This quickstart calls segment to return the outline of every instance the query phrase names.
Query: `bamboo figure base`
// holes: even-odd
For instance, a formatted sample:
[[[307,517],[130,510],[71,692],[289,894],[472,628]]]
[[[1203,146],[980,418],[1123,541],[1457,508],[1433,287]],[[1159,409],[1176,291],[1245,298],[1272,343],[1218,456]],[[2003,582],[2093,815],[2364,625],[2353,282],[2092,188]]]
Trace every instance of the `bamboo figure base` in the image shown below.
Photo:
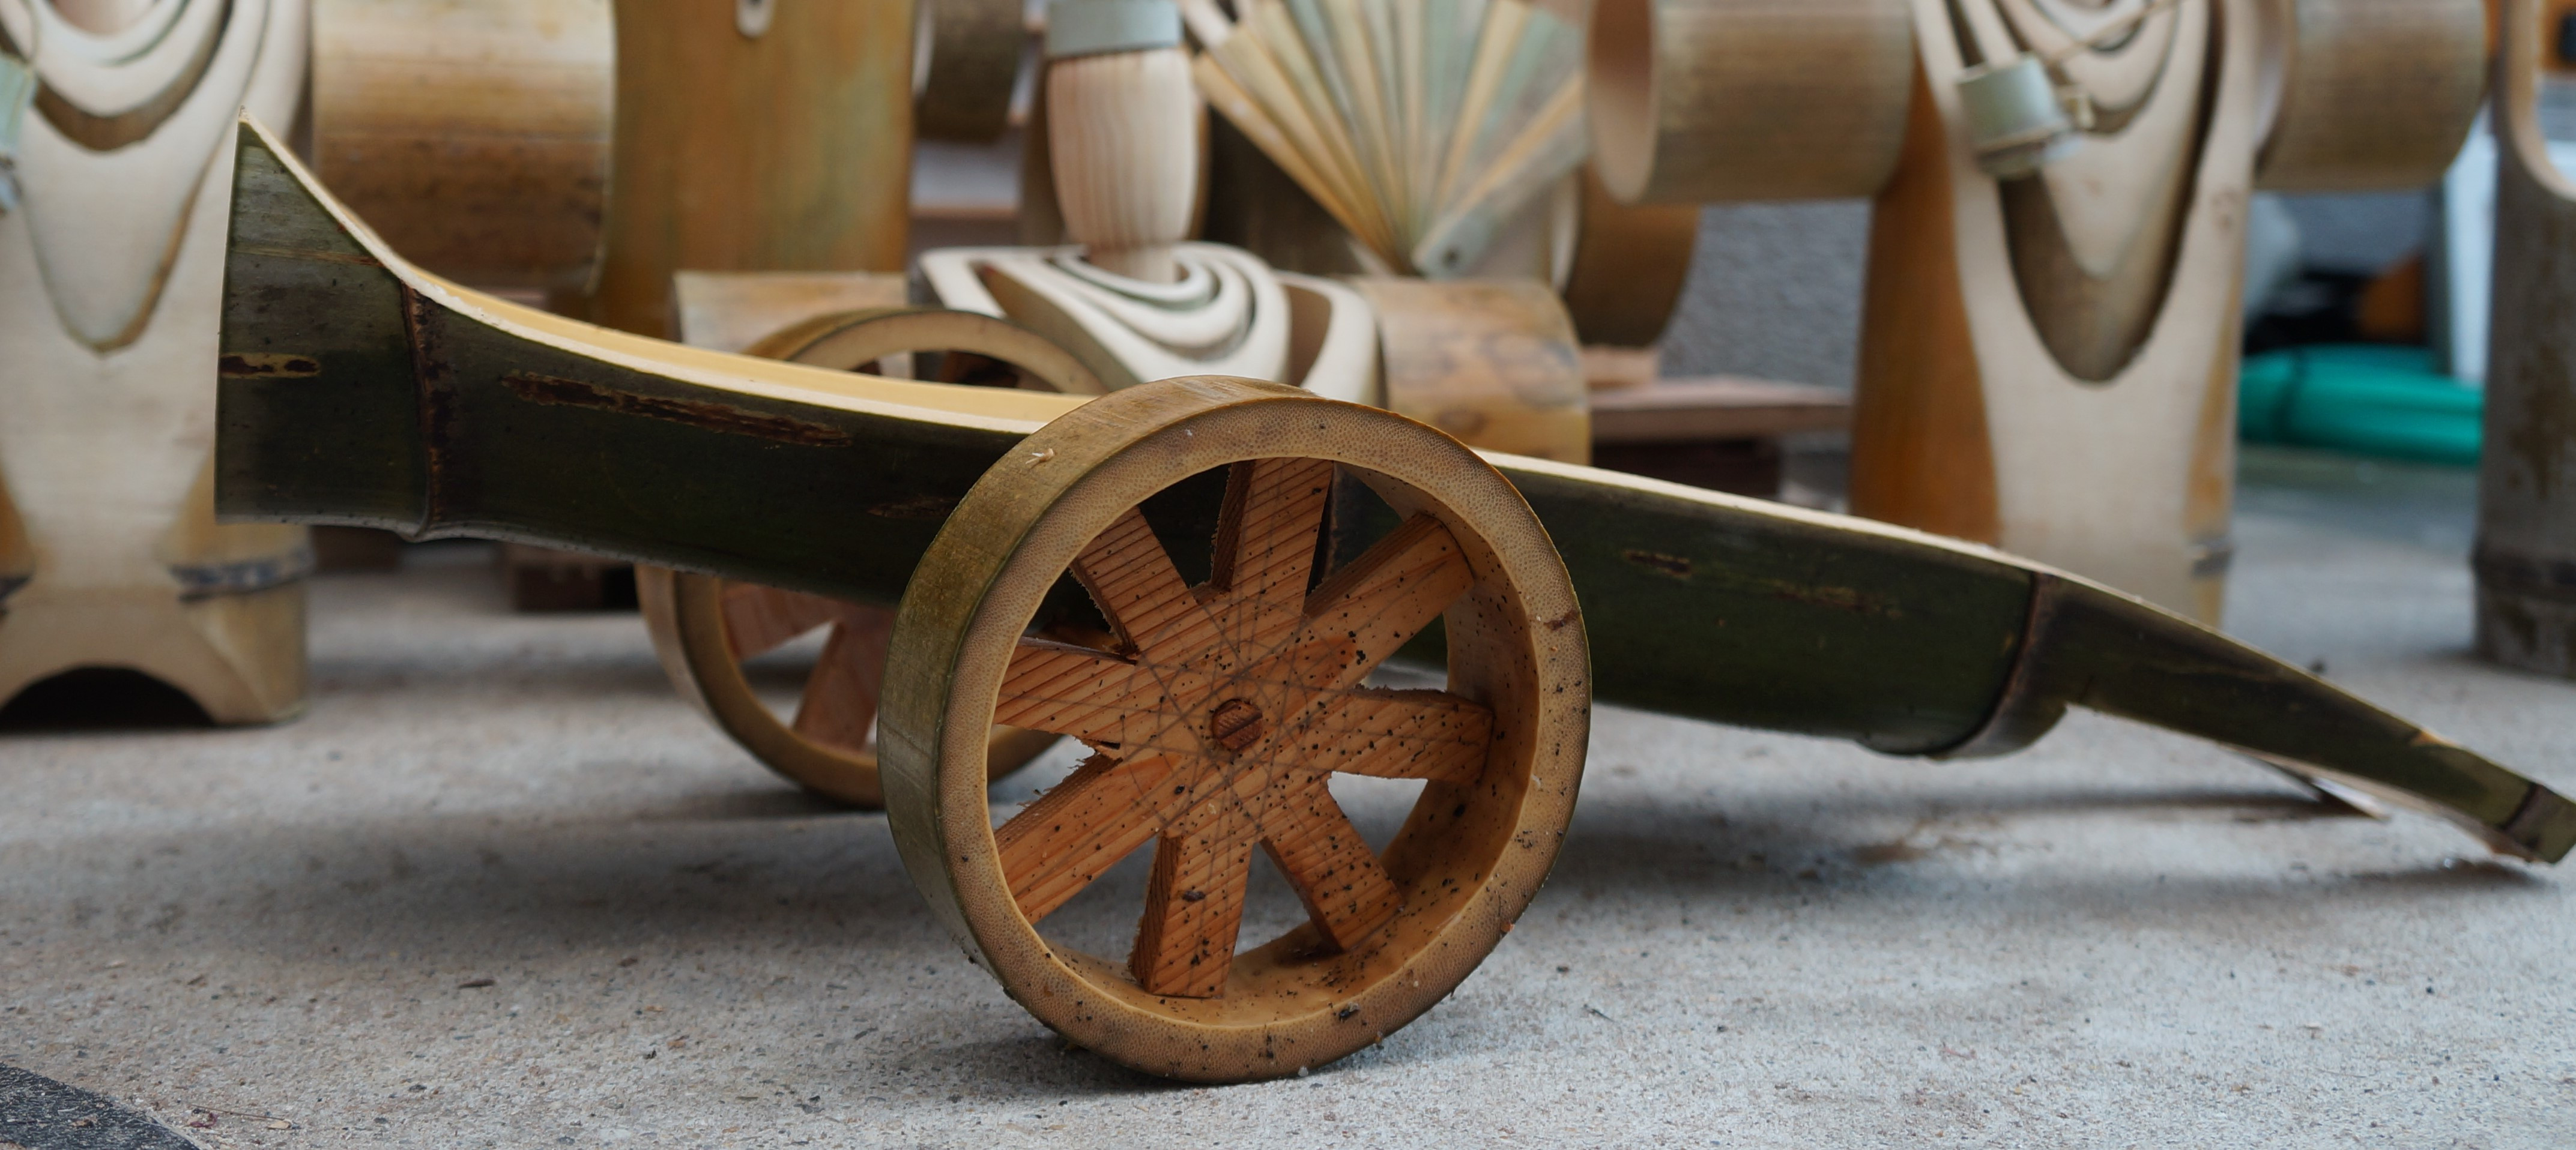
[[[1019,1001],[1075,1042],[1160,1075],[1219,1082],[1293,1074],[1370,1044],[1444,997],[1500,940],[1550,867],[1571,811],[1585,749],[1590,694],[1580,619],[1562,562],[1512,485],[1452,439],[1392,415],[1247,381],[1201,378],[1111,395],[1046,426],[992,470],[960,504],[919,567],[896,622],[884,720],[889,812],[915,883]],[[1096,754],[1061,785],[994,828],[983,793],[983,734],[995,721],[1080,737]],[[1134,948],[1122,959],[1082,954],[1043,935],[1040,924],[1119,860],[1151,843],[1155,858]],[[1207,583],[1189,587],[1137,506],[1149,496],[1216,467],[1228,469]],[[1357,477],[1386,501],[1401,523],[1337,571],[1317,570],[1318,540],[1337,471]],[[1410,818],[1384,851],[1372,850],[1342,813],[1327,785],[1335,773],[1425,781]],[[1256,845],[1268,854],[1303,902],[1306,924],[1238,952],[1247,872]],[[1450,673],[1446,690],[1371,690],[1368,673],[1436,621],[1444,623]],[[1106,634],[1065,625],[1028,633],[1051,589],[1069,571],[1107,621]]]

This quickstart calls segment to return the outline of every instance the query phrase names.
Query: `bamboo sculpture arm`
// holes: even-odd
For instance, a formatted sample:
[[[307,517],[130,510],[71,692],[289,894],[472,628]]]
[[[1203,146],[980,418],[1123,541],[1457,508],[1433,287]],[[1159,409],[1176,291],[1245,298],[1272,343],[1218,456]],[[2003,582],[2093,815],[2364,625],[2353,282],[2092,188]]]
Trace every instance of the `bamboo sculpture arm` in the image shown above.
[[[450,287],[407,266],[323,195],[265,131],[247,121],[240,137],[221,355],[217,503],[225,515],[381,526],[412,534],[511,537],[879,603],[894,603],[949,510],[987,469],[1044,421],[1079,404],[1073,397],[893,381],[695,350],[573,323]],[[1848,738],[1897,754],[2001,753],[2039,737],[2069,703],[2140,719],[2390,790],[2474,826],[2502,851],[2554,860],[2576,844],[2576,810],[2557,795],[2381,712],[2283,663],[2145,604],[1995,552],[1888,527],[1570,465],[1496,456],[1561,550],[1584,606],[1597,698],[1695,718]]]

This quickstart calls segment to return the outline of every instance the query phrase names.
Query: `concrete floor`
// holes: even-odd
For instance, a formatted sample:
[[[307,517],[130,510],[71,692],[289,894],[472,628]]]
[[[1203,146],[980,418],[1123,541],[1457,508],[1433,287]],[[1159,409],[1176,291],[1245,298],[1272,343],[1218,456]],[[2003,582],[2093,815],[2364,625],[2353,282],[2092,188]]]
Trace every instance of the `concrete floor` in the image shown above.
[[[2326,817],[2275,777],[2203,745],[2081,715],[2029,754],[1979,765],[1893,761],[1845,746],[1607,710],[1599,720],[1582,807],[1554,878],[1518,929],[1455,997],[1378,1047],[1303,1079],[1224,1089],[1172,1087],[1070,1050],[1011,1003],[924,915],[878,817],[825,810],[775,781],[674,700],[634,617],[510,617],[476,552],[440,548],[400,575],[328,576],[314,588],[315,705],[306,719],[272,730],[14,733],[0,745],[0,1061],[126,1100],[212,1146],[477,1146],[2136,1145],[2569,1146],[2576,1098],[2576,874],[2486,860],[2467,838],[2429,820]],[[2576,685],[2509,674],[2468,660],[2467,476],[2262,454],[2250,462],[2232,621],[2244,635],[2563,788],[2576,786]],[[1142,879],[1132,868],[1068,911],[1070,929],[1114,950]],[[1387,827],[1396,796],[1354,796],[1368,825]],[[1039,779],[1000,786],[997,802],[1022,801]]]

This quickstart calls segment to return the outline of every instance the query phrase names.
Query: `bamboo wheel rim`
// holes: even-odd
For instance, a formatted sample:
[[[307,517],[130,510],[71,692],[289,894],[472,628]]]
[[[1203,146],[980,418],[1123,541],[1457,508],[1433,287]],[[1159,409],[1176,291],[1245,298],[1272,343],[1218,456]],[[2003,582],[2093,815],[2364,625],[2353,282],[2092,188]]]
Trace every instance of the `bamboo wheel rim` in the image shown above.
[[[1056,420],[986,473],[934,540],[898,611],[882,726],[890,818],[910,872],[932,906],[1026,1008],[1075,1042],[1150,1073],[1212,1082],[1263,1078],[1327,1063],[1390,1034],[1454,989],[1508,930],[1552,864],[1576,795],[1588,728],[1588,669],[1574,592],[1552,545],[1512,485],[1456,441],[1400,416],[1265,383],[1201,377],[1128,388]],[[980,779],[981,734],[997,718],[1120,744],[996,829]],[[1149,841],[1157,853],[1136,949],[1125,963],[1050,943],[1036,923],[1092,878]],[[1215,578],[1187,593],[1133,507],[1182,478],[1232,464]],[[1320,508],[1331,473],[1326,461],[1374,487],[1406,525],[1305,592],[1314,538],[1294,525]],[[1381,855],[1361,841],[1320,783],[1319,763],[1359,773],[1429,778],[1404,827]],[[1243,868],[1257,841],[1298,889],[1310,920],[1275,940],[1235,953]],[[1132,655],[1023,637],[1044,595],[1068,569],[1086,584]],[[1358,690],[1366,670],[1434,615],[1446,622],[1451,669],[1447,693]],[[1219,638],[1188,653],[1184,635]]]
[[[885,646],[893,610],[711,576],[638,566],[638,598],[665,670],[681,693],[765,766],[814,793],[845,805],[874,810],[883,805],[872,727],[885,664]],[[964,350],[1014,364],[1031,380],[1056,390],[1097,393],[1098,380],[1061,348],[1030,330],[991,316],[938,309],[888,308],[829,313],[790,325],[754,343],[748,354],[850,371],[900,351]],[[832,629],[793,718],[782,721],[752,686],[740,663],[824,627]],[[1058,741],[1055,735],[998,727],[990,733],[986,770],[997,778],[1023,767]]]

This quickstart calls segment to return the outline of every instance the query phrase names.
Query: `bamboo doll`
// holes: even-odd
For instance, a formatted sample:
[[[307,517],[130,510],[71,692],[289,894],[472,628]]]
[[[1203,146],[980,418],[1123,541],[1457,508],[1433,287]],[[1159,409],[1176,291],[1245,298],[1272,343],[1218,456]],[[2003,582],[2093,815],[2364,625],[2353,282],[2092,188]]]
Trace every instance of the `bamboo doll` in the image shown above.
[[[2240,283],[2247,202],[2253,190],[2418,186],[2439,176],[2473,119],[2482,75],[2484,21],[2476,0],[1820,0],[1791,15],[1739,0],[1608,0],[1595,11],[1593,116],[1605,177],[1622,198],[1649,201],[1876,196],[1853,442],[1853,509],[1873,517],[1991,543],[2081,572],[2208,622],[2219,617],[2228,558]]]
[[[300,98],[307,49],[304,0],[6,0],[0,3],[0,49],[32,77],[31,99],[0,110],[16,119],[15,202],[0,218],[0,481],[0,701],[67,669],[98,666],[140,670],[187,694],[217,723],[281,720],[304,705],[304,576],[311,562],[302,528],[216,524],[209,462],[216,421],[214,381],[237,109],[287,121]],[[288,358],[227,363],[232,375],[309,375],[313,365]]]

